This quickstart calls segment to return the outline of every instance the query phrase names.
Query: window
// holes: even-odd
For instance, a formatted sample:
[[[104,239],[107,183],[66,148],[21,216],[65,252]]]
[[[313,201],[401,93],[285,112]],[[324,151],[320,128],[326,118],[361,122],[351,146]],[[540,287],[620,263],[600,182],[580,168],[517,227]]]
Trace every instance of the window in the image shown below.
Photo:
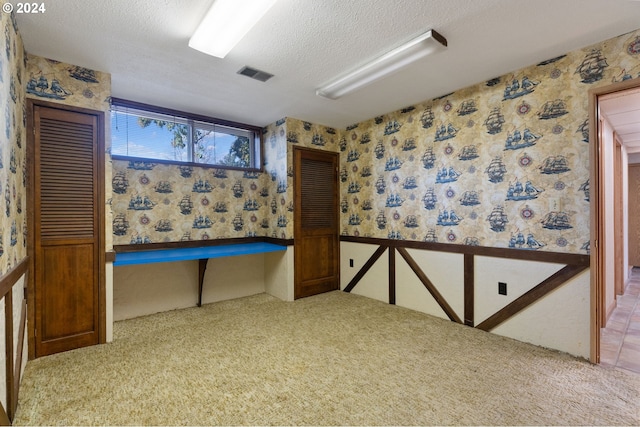
[[[111,153],[113,158],[153,160],[168,163],[188,163],[207,167],[242,169],[260,169],[261,139],[261,129],[257,127],[165,109],[113,98],[111,113],[111,132],[112,144]]]

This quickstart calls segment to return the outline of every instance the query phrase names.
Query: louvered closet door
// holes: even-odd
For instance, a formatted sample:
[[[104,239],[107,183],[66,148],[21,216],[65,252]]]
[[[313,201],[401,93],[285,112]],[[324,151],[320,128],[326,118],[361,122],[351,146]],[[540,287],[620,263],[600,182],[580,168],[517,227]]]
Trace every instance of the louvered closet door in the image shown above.
[[[38,106],[34,106],[34,132],[35,136],[34,157],[35,210],[34,214],[35,242],[36,357],[99,343],[99,257],[100,251],[98,166],[99,150],[96,116]]]
[[[295,298],[299,298],[339,289],[339,228],[338,205],[338,154],[316,150],[304,149],[296,147],[294,151],[295,186],[294,233],[294,258]]]

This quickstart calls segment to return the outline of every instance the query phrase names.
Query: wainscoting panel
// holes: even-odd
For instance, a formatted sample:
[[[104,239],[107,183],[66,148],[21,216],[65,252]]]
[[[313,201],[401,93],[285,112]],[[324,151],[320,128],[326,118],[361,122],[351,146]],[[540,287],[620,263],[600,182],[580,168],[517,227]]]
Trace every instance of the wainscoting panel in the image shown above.
[[[359,281],[352,291],[355,294],[362,295],[385,302],[389,302],[388,283],[388,254],[386,249]],[[341,289],[345,290],[361,269],[380,247],[377,245],[359,244],[347,242],[341,242],[340,250],[341,252]],[[349,259],[353,259],[353,263],[354,267],[350,267]],[[342,251],[346,249],[346,253]]]
[[[342,290],[380,300],[504,336],[570,353],[585,358],[589,358],[590,322],[589,257],[580,255],[545,253],[521,250],[437,244],[366,238],[343,237],[341,242]],[[498,294],[498,282],[507,283],[507,295]]]
[[[464,290],[463,255],[442,252],[407,249],[408,253],[432,284],[435,289],[458,317],[463,319],[464,309]],[[401,255],[397,260],[396,304],[405,307],[420,311],[439,317],[450,320],[445,311],[414,272]]]
[[[519,260],[510,260],[506,262],[501,258],[475,256],[475,325],[479,324],[509,304],[554,273],[562,268],[565,264],[552,264],[539,262]],[[507,283],[507,295],[498,295],[498,282]]]

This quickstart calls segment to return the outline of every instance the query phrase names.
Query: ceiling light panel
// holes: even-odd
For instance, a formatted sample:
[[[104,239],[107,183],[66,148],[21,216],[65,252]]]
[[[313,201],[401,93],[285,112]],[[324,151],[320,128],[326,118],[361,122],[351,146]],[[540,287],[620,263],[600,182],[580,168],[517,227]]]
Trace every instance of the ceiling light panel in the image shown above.
[[[277,0],[215,0],[189,41],[190,47],[215,57],[224,58],[233,48],[265,14]]]
[[[336,78],[316,90],[316,94],[331,99],[336,99],[354,92],[371,83],[394,73],[414,62],[430,54],[443,50],[447,47],[447,40],[434,30],[430,30],[380,56],[360,67],[346,74]]]

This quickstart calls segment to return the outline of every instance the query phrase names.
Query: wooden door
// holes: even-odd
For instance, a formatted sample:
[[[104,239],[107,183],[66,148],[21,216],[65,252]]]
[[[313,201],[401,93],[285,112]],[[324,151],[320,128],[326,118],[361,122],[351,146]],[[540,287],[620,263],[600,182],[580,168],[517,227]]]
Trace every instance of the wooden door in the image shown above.
[[[33,185],[29,197],[33,207],[31,225],[33,230],[32,249],[34,273],[33,290],[35,301],[33,337],[35,342],[35,357],[41,356],[104,342],[103,297],[104,269],[103,168],[104,162],[103,113],[83,110],[70,109],[30,102],[30,125],[33,130],[32,156],[30,170]]]
[[[339,225],[338,202],[338,153],[294,147],[294,192],[295,196],[294,223],[294,298],[300,298],[339,289]]]
[[[640,164],[630,164],[628,170],[628,225],[629,223],[628,238],[629,265],[640,267],[640,215],[637,214],[640,210]]]

